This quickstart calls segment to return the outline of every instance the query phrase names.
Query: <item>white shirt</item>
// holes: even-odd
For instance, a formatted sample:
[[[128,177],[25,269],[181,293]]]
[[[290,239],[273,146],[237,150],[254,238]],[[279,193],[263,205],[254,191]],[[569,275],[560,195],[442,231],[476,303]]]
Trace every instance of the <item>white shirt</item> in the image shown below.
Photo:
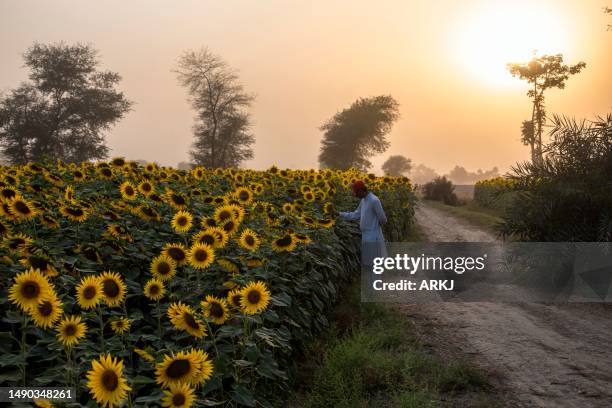
[[[384,242],[381,226],[387,222],[387,218],[385,214],[380,201],[378,197],[371,192],[368,192],[366,196],[360,200],[360,202],[356,210],[352,212],[340,212],[339,216],[344,219],[355,220],[359,219],[360,223],[360,229],[362,232],[362,241],[367,242]]]

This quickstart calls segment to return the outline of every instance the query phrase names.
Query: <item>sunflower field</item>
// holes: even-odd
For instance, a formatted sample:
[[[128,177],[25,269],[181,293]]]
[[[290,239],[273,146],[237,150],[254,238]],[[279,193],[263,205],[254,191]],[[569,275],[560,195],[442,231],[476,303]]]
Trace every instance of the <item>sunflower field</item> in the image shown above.
[[[381,199],[389,220],[385,233],[388,240],[401,240],[413,219],[414,194],[408,178],[378,177],[353,171],[278,170],[275,166],[266,171],[195,168],[189,172],[150,164],[143,167],[120,157],[107,162],[74,164],[54,163],[31,163],[21,166],[0,166],[0,386],[73,386],[77,391],[76,403],[37,401],[36,406],[134,407],[139,406],[187,407],[192,406],[278,406],[291,389],[296,367],[295,358],[328,324],[326,313],[337,300],[339,291],[359,269],[359,223],[337,220],[337,210],[353,210],[358,201],[349,195],[351,182],[362,178]]]

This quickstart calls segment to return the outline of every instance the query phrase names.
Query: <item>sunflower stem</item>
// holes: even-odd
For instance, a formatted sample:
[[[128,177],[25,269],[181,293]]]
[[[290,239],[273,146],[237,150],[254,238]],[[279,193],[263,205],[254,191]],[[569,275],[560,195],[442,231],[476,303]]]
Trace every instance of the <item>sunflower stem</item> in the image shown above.
[[[206,324],[208,330],[210,334],[212,343],[217,357],[219,356],[219,353],[216,344],[216,340],[215,335],[213,331],[211,326],[206,318],[204,320]]]
[[[158,337],[161,341],[162,336],[161,325],[161,316],[160,301],[159,298],[156,302],[156,307],[157,321],[157,325]]]
[[[21,339],[20,343],[21,347],[22,359],[21,367],[22,375],[22,386],[25,387],[26,385],[26,367],[27,363],[26,344],[27,319],[26,313],[22,313],[22,322]]]
[[[100,306],[98,304],[97,308],[99,324],[100,332],[100,345],[102,353],[105,353],[104,329],[104,324],[102,310]]]

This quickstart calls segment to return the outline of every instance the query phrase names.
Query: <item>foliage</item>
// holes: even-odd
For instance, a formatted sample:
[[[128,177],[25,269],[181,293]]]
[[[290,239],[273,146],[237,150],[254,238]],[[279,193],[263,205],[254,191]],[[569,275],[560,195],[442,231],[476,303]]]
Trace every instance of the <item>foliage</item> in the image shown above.
[[[508,69],[512,75],[528,82],[533,88],[528,90],[527,95],[532,101],[533,106],[531,119],[523,122],[522,134],[523,142],[531,147],[532,162],[536,163],[542,161],[542,139],[543,127],[546,120],[546,116],[544,98],[544,92],[548,89],[554,88],[565,89],[565,83],[571,75],[579,73],[582,69],[586,67],[586,63],[580,62],[574,65],[564,65],[562,53],[554,55],[548,55],[536,56],[530,61],[526,63],[508,63]]]
[[[187,51],[180,57],[176,71],[180,84],[187,89],[192,107],[197,113],[197,121],[194,127],[195,141],[190,155],[196,164],[211,167],[238,167],[245,161],[253,158],[252,146],[255,140],[250,131],[251,125],[250,115],[248,110],[255,97],[246,93],[236,73],[230,68],[226,62],[206,48],[196,51]]]
[[[368,98],[360,98],[349,107],[337,113],[319,129],[324,132],[319,158],[320,167],[324,168],[343,169],[356,168],[366,172],[371,166],[369,159],[372,155],[385,152],[389,145],[386,137],[395,121],[399,118],[399,104],[390,94]]]
[[[464,167],[456,165],[449,173],[446,177],[454,183],[457,184],[472,184],[480,180],[496,177],[498,174],[498,168],[494,167],[490,170],[484,171],[479,169],[475,172],[471,172],[465,169]]]
[[[424,165],[424,164],[420,164],[412,168],[409,174],[410,179],[416,184],[424,184],[434,179],[439,176],[435,170]]]
[[[280,405],[294,374],[294,356],[328,326],[327,312],[336,300],[340,289],[359,267],[359,237],[356,223],[334,219],[337,209],[353,209],[355,199],[349,195],[349,186],[355,179],[367,179],[370,187],[382,200],[390,221],[389,239],[397,239],[398,228],[411,222],[414,198],[407,178],[378,178],[357,172],[282,170],[273,167],[267,171],[196,168],[184,171],[148,164],[144,167],[117,157],[110,162],[73,164],[30,163],[24,166],[0,167],[2,203],[0,210],[0,288],[1,336],[0,385],[78,386],[80,406],[96,407],[91,392],[104,399],[103,390],[87,382],[101,372],[101,363],[113,368],[126,384],[113,398],[124,399],[127,386],[128,406],[159,406],[161,397],[173,392],[194,392],[197,406],[220,404],[254,406]],[[25,278],[39,282],[41,301],[58,312],[45,326],[41,322],[42,311],[14,295]],[[174,359],[193,363],[193,375],[172,386],[168,368]],[[82,338],[66,327],[79,325]]]
[[[486,208],[496,209],[503,212],[507,208],[512,206],[514,200],[517,196],[516,192],[520,190],[520,184],[513,179],[504,177],[496,177],[496,178],[480,181],[475,184],[474,193],[474,200],[479,205]]]
[[[29,80],[10,92],[0,102],[0,140],[5,154],[12,163],[25,163],[30,160],[40,160],[44,158],[58,158],[68,161],[81,161],[106,158],[108,151],[103,134],[130,110],[131,103],[115,88],[121,78],[116,72],[98,70],[97,52],[88,45],[77,44],[72,46],[61,43],[48,45],[36,43],[24,53],[25,66],[30,69]]]
[[[385,162],[382,166],[382,169],[385,175],[395,176],[399,176],[406,175],[412,169],[411,160],[402,155],[391,155]]]
[[[423,185],[423,190],[424,198],[430,200],[441,201],[448,205],[459,205],[458,199],[454,191],[454,187],[451,181],[444,176],[435,178],[434,180]]]

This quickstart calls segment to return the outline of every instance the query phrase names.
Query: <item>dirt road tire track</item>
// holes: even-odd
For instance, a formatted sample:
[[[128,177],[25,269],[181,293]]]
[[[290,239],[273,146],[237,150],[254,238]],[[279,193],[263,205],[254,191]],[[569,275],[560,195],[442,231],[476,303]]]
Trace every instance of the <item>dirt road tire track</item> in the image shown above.
[[[612,308],[603,304],[484,303],[474,303],[405,304],[401,309],[413,320],[422,339],[437,354],[452,354],[455,359],[457,354],[481,367],[490,375],[506,406],[539,407],[612,407]],[[495,240],[495,236],[449,214],[421,203],[416,213],[417,222],[430,241],[444,241],[487,242]]]

